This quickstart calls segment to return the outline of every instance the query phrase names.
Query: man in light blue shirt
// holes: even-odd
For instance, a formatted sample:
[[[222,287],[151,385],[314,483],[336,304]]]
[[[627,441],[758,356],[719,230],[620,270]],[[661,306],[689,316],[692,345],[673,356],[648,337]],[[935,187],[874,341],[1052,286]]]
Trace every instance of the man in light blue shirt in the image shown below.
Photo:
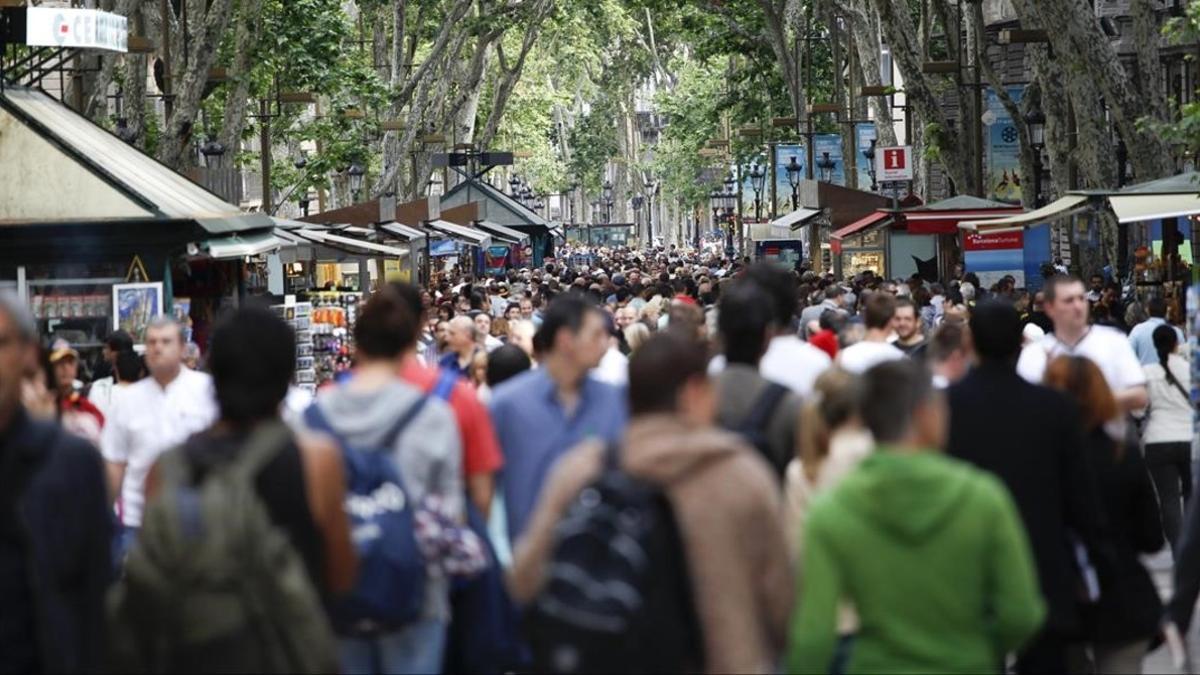
[[[1134,327],[1129,335],[1130,342],[1139,360],[1142,365],[1151,365],[1159,363],[1158,355],[1154,345],[1153,332],[1158,326],[1166,324],[1166,303],[1164,299],[1159,297],[1153,297],[1147,303],[1147,311],[1150,318]],[[1181,344],[1186,340],[1181,330],[1176,328]]]
[[[539,356],[539,368],[522,374],[498,387],[493,394],[490,410],[505,459],[503,486],[510,540],[516,542],[525,529],[549,470],[556,460],[584,440],[596,438],[614,443],[622,437],[628,418],[627,403],[624,390],[589,377],[589,372],[598,365],[608,346],[608,335],[602,311],[580,294],[571,293],[556,298],[545,312],[542,325],[534,338],[534,347]]]

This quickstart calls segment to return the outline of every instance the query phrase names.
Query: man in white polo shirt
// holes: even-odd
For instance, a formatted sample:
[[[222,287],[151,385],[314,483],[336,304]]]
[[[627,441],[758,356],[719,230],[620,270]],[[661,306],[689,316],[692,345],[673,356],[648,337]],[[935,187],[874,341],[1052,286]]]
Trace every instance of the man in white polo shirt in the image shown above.
[[[1082,356],[1096,363],[1104,375],[1122,411],[1126,413],[1145,408],[1147,401],[1146,378],[1139,361],[1126,336],[1118,330],[1109,327],[1089,325],[1089,306],[1084,283],[1076,277],[1063,275],[1048,279],[1044,288],[1045,311],[1054,324],[1054,333],[1028,344],[1022,351],[1017,367],[1018,373],[1029,382],[1040,384],[1049,361],[1060,356]]]
[[[159,455],[177,445],[193,434],[210,426],[218,416],[211,378],[206,374],[194,371],[183,365],[184,343],[181,326],[170,317],[160,317],[150,324],[146,334],[145,360],[150,376],[128,387],[122,396],[122,404],[115,409],[105,425],[101,447],[106,466],[111,497],[117,498],[117,509],[122,525],[117,553],[123,558],[141,525],[145,480],[149,470]]]

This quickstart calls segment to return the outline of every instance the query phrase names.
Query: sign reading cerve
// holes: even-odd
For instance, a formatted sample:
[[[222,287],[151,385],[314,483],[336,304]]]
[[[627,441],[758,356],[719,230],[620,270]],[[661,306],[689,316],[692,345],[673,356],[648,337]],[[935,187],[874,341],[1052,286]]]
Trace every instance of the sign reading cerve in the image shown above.
[[[26,45],[37,46],[83,48],[99,49],[126,53],[128,47],[127,17],[103,11],[87,9],[30,7],[26,9]]]
[[[913,180],[913,155],[911,146],[883,147],[876,150],[876,177],[879,182],[896,182]]]

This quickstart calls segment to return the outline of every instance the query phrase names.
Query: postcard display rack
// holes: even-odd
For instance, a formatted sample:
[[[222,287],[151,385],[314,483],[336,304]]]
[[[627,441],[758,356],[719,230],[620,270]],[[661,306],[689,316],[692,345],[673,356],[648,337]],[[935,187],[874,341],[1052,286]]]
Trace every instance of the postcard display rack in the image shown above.
[[[318,382],[315,366],[312,321],[313,304],[308,302],[298,302],[272,306],[273,311],[287,322],[294,332],[296,341],[296,368],[295,379],[297,387],[310,393],[315,393]]]
[[[314,365],[318,384],[334,379],[341,373],[349,370],[352,364],[353,348],[353,327],[357,318],[363,294],[356,292],[323,291],[310,293],[309,298],[313,307],[311,325],[313,344]]]

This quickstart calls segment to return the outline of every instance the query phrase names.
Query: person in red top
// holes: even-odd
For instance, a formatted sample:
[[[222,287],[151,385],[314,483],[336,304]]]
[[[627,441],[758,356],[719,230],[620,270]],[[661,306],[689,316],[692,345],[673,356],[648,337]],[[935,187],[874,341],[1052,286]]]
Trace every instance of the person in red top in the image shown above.
[[[415,348],[406,356],[399,374],[402,379],[426,392],[442,395],[441,388],[449,392],[443,396],[452,409],[459,427],[463,450],[463,464],[468,495],[486,521],[494,493],[496,474],[504,464],[497,436],[488,410],[479,400],[474,388],[468,381],[458,377],[443,379],[443,370],[424,365],[418,357]],[[425,319],[420,290],[408,284],[392,283],[417,317],[419,326]]]
[[[104,422],[104,414],[80,392],[77,380],[79,353],[64,340],[57,340],[53,346],[49,358],[53,373],[58,418],[64,429],[91,442],[98,447]]]

